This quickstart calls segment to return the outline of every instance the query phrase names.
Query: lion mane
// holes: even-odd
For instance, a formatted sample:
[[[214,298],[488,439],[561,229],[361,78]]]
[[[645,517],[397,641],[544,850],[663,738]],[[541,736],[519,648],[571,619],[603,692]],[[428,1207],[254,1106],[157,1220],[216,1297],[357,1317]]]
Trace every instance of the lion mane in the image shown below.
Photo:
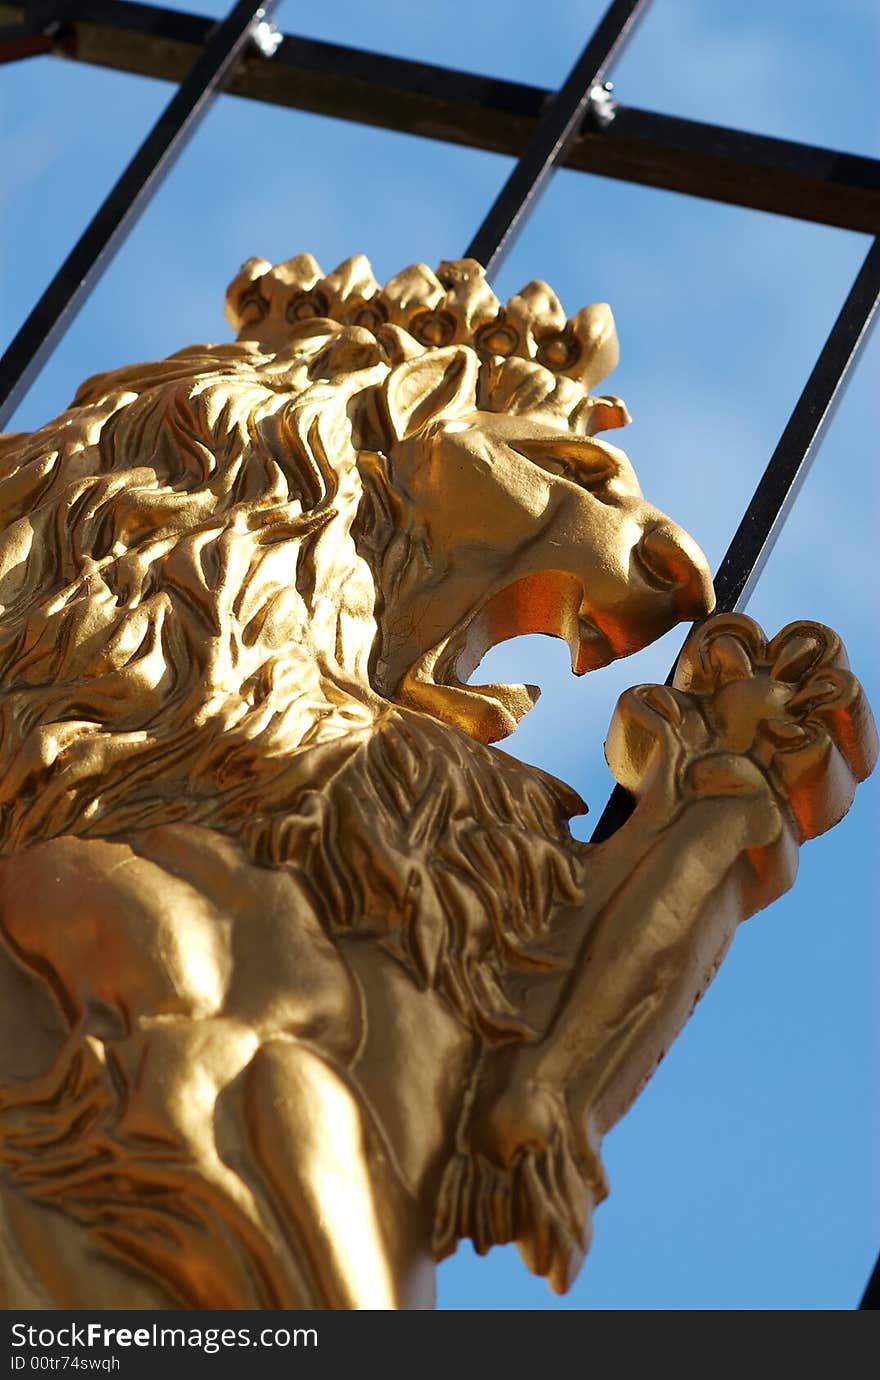
[[[406,511],[383,465],[379,385],[422,346],[393,325],[377,331],[314,319],[294,327],[280,351],[250,341],[185,349],[166,360],[98,375],[81,386],[69,411],[31,435],[0,438],[0,856],[64,834],[111,838],[127,831],[180,821],[213,827],[237,837],[258,864],[297,869],[325,928],[370,931],[406,964],[420,984],[437,987],[471,1025],[496,1038],[523,1032],[503,982],[511,968],[541,964],[540,939],[554,907],[576,899],[569,818],[584,808],[574,792],[430,717],[394,704],[374,677],[384,606],[432,560],[418,514]],[[583,402],[583,390],[534,363],[514,360],[480,366],[482,406],[508,407],[518,391],[566,413]],[[380,879],[372,875],[368,899],[360,878],[376,868],[375,836],[384,840]],[[483,919],[474,931],[474,893]]]

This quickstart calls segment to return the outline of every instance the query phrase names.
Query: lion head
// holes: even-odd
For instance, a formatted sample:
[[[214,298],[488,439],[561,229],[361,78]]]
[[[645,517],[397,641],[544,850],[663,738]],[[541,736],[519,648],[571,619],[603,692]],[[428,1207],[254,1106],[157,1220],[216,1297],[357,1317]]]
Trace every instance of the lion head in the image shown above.
[[[310,750],[332,754],[370,731],[392,705],[405,705],[488,743],[508,734],[538,693],[532,687],[465,684],[488,648],[521,632],[544,632],[567,639],[577,674],[636,650],[677,621],[710,611],[713,592],[704,559],[689,538],[643,499],[626,455],[592,434],[628,421],[622,402],[588,391],[616,363],[616,340],[608,308],[591,306],[568,321],[547,285],[533,282],[502,309],[473,261],[410,268],[379,290],[363,257],[348,261],[326,278],[308,255],[276,267],[251,259],[229,290],[229,315],[241,332],[236,343],[185,349],[166,360],[102,373],[82,386],[69,410],[37,432],[0,441],[0,847],[6,852],[63,832],[113,834],[131,823],[243,816],[288,793],[293,762]]]

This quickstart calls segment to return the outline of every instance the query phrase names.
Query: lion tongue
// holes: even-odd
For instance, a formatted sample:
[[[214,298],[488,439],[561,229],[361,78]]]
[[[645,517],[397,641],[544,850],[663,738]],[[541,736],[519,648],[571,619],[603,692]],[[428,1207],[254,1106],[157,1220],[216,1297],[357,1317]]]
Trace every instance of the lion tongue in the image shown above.
[[[402,704],[428,713],[486,743],[496,742],[510,735],[539,698],[539,686],[497,683],[477,686],[438,683],[406,676],[397,696]]]
[[[491,700],[498,703],[512,717],[514,729],[539,699],[541,691],[539,686],[528,684],[489,683],[484,685],[472,686],[461,686],[463,693],[475,695],[479,698]]]

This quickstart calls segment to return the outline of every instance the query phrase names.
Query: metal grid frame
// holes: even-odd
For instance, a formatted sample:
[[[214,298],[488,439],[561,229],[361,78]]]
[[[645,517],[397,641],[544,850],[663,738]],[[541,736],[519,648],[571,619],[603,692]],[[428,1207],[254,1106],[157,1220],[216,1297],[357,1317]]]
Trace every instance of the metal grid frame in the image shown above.
[[[554,94],[529,86],[277,33],[267,18],[277,0],[237,0],[223,22],[127,0],[0,0],[0,64],[47,54],[179,82],[176,92],[0,360],[0,428],[4,425],[219,91],[515,156],[517,161],[464,254],[496,271],[558,165],[876,236],[715,575],[718,612],[742,609],[775,543],[865,339],[880,298],[880,161],[618,106],[605,77],[650,0],[612,0],[563,85]],[[626,792],[616,787],[595,829],[593,840],[605,838],[626,819],[633,805]],[[880,1309],[880,1260],[858,1307]]]

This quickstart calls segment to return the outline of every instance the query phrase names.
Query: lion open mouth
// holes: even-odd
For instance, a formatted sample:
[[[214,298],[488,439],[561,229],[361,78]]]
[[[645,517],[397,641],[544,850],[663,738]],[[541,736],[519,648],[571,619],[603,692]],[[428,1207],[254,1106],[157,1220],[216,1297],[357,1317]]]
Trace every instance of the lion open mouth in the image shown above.
[[[487,653],[496,646],[519,635],[540,633],[561,638],[570,647],[573,674],[580,675],[607,664],[617,656],[608,637],[584,610],[585,593],[582,581],[567,572],[550,571],[528,576],[493,594],[439,645],[426,654],[404,677],[400,690],[401,701],[430,712],[488,743],[509,736],[541,695],[536,685],[493,683],[473,685],[467,683]]]

